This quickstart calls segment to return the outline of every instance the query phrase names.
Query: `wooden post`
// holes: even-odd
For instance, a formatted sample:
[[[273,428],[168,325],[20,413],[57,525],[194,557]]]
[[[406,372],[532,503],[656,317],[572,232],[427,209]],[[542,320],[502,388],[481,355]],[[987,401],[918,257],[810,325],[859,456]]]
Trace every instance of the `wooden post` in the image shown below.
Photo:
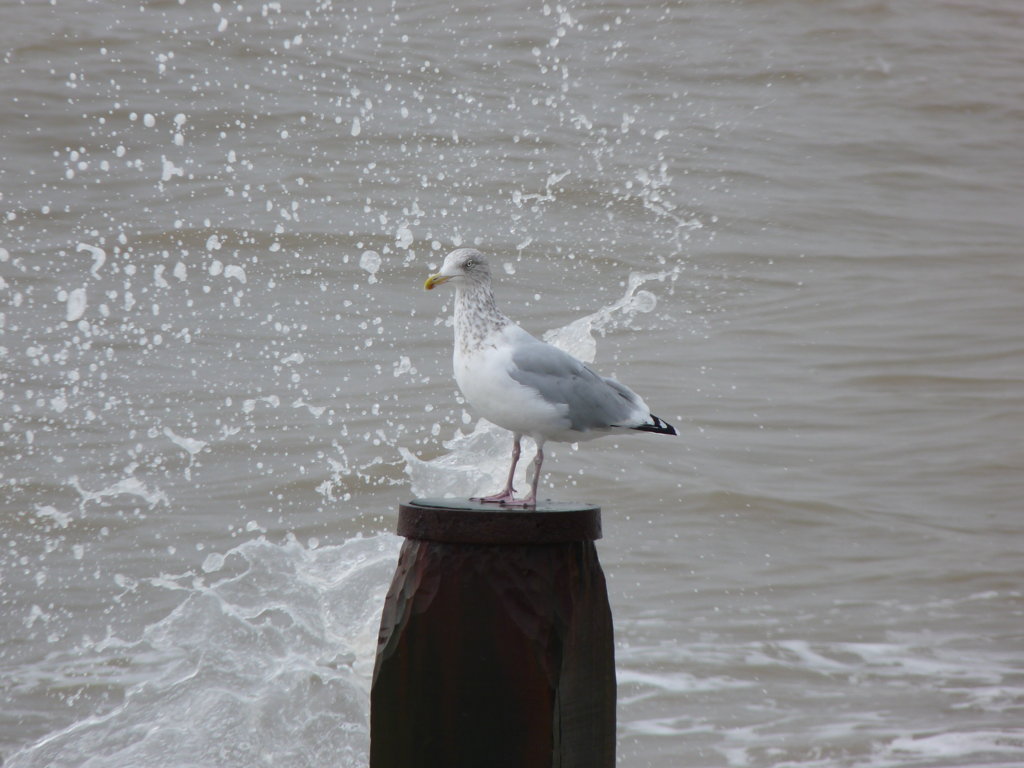
[[[371,695],[370,768],[610,768],[615,764],[615,686],[613,630],[604,577],[593,541],[600,537],[600,507],[547,502],[527,511],[453,500],[417,500],[399,506],[398,533],[406,537],[383,611]]]

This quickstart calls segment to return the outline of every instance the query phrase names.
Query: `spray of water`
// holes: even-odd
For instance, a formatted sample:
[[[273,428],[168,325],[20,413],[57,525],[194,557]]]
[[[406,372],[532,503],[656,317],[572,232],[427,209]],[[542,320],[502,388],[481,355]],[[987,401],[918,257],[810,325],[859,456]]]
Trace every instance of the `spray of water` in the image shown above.
[[[15,687],[36,685],[114,691],[114,703],[96,707],[93,714],[4,759],[5,766],[20,768],[182,766],[215,765],[230,768],[330,765],[352,768],[365,765],[368,740],[368,686],[373,663],[380,606],[397,555],[398,537],[380,534],[327,547],[302,546],[294,537],[279,545],[257,538],[224,553],[209,554],[198,572],[147,580],[147,587],[177,592],[181,599],[177,607],[131,640],[112,635],[51,659],[28,678],[8,681]]]

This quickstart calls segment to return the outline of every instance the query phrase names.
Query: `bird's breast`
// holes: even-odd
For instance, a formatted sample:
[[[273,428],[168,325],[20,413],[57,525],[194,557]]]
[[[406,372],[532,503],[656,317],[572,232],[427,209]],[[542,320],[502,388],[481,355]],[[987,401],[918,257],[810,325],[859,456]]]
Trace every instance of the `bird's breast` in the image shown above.
[[[545,401],[533,388],[521,384],[510,376],[511,354],[508,348],[488,344],[467,352],[456,350],[454,357],[454,370],[456,382],[471,408],[480,416],[497,425],[521,434],[546,436],[551,431],[560,432],[569,427],[566,407]]]

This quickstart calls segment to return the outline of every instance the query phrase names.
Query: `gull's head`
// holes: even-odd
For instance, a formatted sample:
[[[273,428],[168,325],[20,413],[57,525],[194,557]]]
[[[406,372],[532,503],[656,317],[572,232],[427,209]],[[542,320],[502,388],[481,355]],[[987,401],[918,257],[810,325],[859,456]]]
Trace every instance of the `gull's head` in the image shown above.
[[[447,255],[439,272],[429,277],[424,284],[425,290],[431,290],[436,286],[451,281],[455,281],[456,285],[487,285],[490,280],[490,271],[486,260],[482,253],[474,249],[468,248],[461,248],[451,252]]]

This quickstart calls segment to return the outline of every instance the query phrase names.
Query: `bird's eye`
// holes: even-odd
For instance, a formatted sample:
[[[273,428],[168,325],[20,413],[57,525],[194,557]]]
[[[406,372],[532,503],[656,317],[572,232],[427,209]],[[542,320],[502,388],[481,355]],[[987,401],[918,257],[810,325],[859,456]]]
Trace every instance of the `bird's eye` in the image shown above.
[[[471,268],[475,267],[477,263],[474,259],[468,259],[464,264],[464,268],[470,269]]]

